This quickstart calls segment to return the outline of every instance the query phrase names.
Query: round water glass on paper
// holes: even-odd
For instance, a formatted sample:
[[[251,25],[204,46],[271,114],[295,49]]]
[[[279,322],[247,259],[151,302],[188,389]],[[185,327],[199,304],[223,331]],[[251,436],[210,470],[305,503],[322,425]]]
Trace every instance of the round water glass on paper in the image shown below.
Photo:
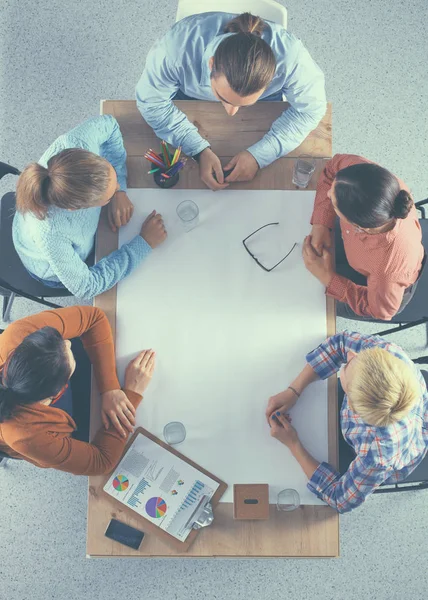
[[[297,159],[294,165],[292,181],[293,184],[301,188],[305,188],[307,187],[316,167],[316,162],[311,156],[307,155],[300,155]]]
[[[186,430],[184,425],[180,422],[171,422],[164,426],[163,435],[165,440],[169,445],[173,445],[178,444],[184,441],[186,437]]]
[[[284,489],[278,493],[277,500],[277,509],[280,511],[292,511],[296,509],[300,506],[300,497],[298,493],[295,489]]]
[[[190,231],[198,225],[199,221],[199,208],[192,200],[187,200],[180,203],[177,208],[176,211],[181,223],[186,231]]]

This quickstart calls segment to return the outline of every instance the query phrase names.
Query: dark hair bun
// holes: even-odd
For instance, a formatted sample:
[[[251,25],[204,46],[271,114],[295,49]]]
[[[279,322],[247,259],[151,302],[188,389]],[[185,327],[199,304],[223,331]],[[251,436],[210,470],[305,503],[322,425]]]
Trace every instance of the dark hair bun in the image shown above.
[[[400,190],[400,191],[396,197],[394,203],[393,214],[392,216],[399,219],[405,219],[408,215],[413,205],[413,201],[412,197],[408,192],[404,190]]]
[[[16,394],[10,389],[0,384],[0,423],[8,419],[12,416],[14,408],[16,404]]]
[[[261,37],[263,31],[266,25],[264,21],[259,17],[247,12],[239,15],[226,24],[224,31],[226,33],[249,33]]]

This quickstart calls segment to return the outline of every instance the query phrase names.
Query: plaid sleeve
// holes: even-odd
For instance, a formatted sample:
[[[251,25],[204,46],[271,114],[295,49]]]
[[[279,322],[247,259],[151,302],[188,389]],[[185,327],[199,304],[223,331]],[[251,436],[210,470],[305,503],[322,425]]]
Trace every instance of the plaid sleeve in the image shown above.
[[[346,473],[342,476],[326,462],[321,463],[312,476],[307,485],[308,489],[314,493],[322,500],[340,513],[346,513],[356,508],[364,502],[367,497],[378,487],[391,476],[392,468],[382,465],[375,449],[371,450],[363,457],[357,456],[349,467]]]
[[[347,352],[351,350],[357,353],[364,347],[371,347],[380,343],[381,337],[365,335],[355,332],[344,331],[331,337],[307,354],[306,358],[307,362],[314,370],[321,379],[325,379],[336,373],[347,360]]]

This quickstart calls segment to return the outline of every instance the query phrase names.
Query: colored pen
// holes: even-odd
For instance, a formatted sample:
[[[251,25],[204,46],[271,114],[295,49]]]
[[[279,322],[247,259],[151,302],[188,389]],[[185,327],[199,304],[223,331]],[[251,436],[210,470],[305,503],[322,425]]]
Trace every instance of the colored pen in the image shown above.
[[[167,151],[165,146],[165,142],[163,141],[162,140],[161,147],[164,158],[164,161],[167,167],[171,166],[170,165],[170,163]]]
[[[172,156],[167,143],[165,140],[165,144],[167,152],[168,157],[170,164],[172,164],[171,161],[171,156]]]
[[[153,149],[149,148],[150,149],[146,152],[150,154],[151,154],[159,160],[163,162],[165,160],[160,155],[153,151]]]
[[[147,151],[146,154],[146,156],[149,156],[155,159],[164,164],[164,162],[163,158],[159,156],[155,153],[151,151]]]
[[[150,174],[160,171],[160,167],[158,167],[153,169],[152,169],[148,171],[148,174]]]
[[[165,167],[166,166],[162,163],[150,157],[146,156],[145,158],[150,162],[160,168],[164,169]]]

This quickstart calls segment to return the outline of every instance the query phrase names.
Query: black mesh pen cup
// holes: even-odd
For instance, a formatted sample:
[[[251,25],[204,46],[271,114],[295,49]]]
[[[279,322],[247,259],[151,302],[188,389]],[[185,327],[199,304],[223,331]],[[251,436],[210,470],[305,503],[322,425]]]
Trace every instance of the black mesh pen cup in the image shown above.
[[[177,173],[173,176],[169,178],[167,178],[163,177],[162,173],[158,171],[158,172],[154,173],[153,177],[156,184],[158,186],[163,189],[168,189],[173,187],[178,183],[179,179],[179,173]]]

